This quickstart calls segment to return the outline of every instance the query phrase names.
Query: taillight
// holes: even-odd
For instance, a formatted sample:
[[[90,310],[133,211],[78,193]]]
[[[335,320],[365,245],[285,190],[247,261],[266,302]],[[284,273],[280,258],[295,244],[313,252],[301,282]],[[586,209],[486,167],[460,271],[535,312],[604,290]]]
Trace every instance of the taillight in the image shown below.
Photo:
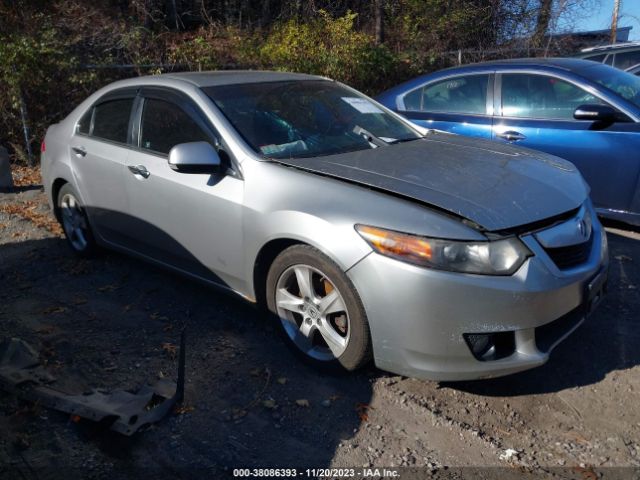
[[[45,140],[43,139],[41,143],[41,148],[40,146],[41,153],[44,153],[46,150]]]

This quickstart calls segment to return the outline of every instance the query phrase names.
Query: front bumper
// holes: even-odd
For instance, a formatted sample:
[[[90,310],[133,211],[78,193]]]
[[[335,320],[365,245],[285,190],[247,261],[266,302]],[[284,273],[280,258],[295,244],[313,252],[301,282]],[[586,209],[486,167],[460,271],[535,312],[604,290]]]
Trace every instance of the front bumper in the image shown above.
[[[593,226],[593,245],[587,261],[576,267],[565,270],[559,270],[532,234],[521,238],[534,254],[513,276],[498,277],[453,273],[422,268],[372,253],[348,271],[365,307],[371,330],[375,363],[381,369],[403,375],[425,379],[454,381],[487,378],[505,375],[542,365],[548,360],[550,352],[580,324],[600,299],[606,286],[608,255],[604,230],[596,219]],[[512,354],[496,360],[482,361],[475,358],[463,335],[503,332],[513,332],[514,348]]]

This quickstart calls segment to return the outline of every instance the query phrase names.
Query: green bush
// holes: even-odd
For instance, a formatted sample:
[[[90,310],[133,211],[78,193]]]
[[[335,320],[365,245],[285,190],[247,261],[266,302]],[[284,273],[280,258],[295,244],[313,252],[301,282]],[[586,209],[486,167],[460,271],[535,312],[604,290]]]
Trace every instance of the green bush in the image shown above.
[[[357,14],[349,12],[342,17],[334,18],[321,9],[317,17],[304,23],[295,20],[291,20],[275,26],[264,42],[259,52],[263,65],[280,70],[284,70],[322,75],[341,81],[370,92],[380,89],[388,83],[388,78],[398,64],[397,59],[385,45],[376,45],[372,36],[354,29],[354,24]]]

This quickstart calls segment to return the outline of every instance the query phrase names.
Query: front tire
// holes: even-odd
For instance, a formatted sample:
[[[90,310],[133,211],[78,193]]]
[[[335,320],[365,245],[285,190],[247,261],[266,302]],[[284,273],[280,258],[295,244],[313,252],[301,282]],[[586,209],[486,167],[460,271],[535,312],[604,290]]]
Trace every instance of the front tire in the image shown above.
[[[89,222],[86,212],[80,201],[78,196],[73,188],[70,184],[66,184],[59,190],[57,201],[58,216],[69,245],[74,252],[80,256],[87,257],[91,256],[96,253],[97,247]]]
[[[355,288],[347,276],[337,264],[315,248],[305,245],[295,245],[283,251],[272,264],[267,277],[266,291],[268,309],[277,320],[286,343],[304,360],[321,367],[341,367],[350,371],[360,368],[369,362],[372,356],[371,339],[366,313]]]

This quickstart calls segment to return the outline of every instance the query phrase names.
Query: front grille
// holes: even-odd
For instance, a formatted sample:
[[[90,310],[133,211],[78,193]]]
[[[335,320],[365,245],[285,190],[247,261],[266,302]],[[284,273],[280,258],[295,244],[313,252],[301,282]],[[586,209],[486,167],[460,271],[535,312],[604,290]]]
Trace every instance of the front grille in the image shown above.
[[[579,244],[555,248],[545,248],[546,252],[559,269],[568,269],[577,266],[586,262],[590,255],[593,242],[593,232],[587,241]]]

